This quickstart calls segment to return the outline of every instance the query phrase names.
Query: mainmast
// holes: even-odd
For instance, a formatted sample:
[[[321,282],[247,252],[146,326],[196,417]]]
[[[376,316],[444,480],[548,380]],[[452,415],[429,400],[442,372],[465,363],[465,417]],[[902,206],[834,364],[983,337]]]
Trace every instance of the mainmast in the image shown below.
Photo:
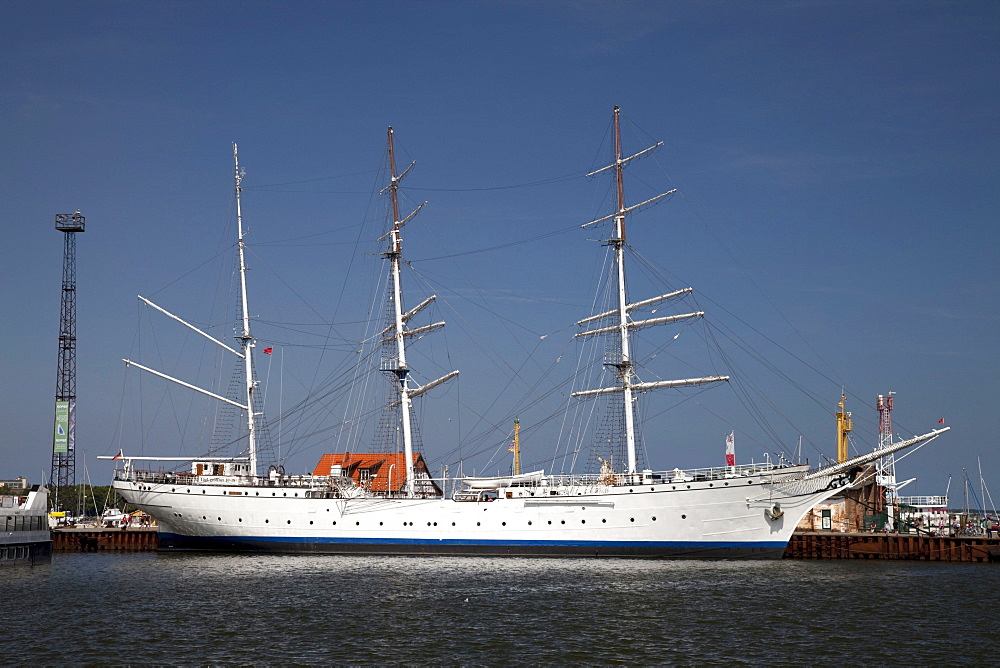
[[[705,315],[702,311],[686,314],[635,321],[629,319],[629,311],[691,292],[689,288],[631,304],[627,300],[624,258],[624,249],[626,245],[625,220],[628,214],[653,203],[677,191],[674,189],[632,206],[626,206],[623,182],[623,169],[627,163],[662,146],[662,141],[627,158],[622,158],[620,131],[620,108],[614,106],[614,125],[615,159],[614,163],[588,174],[588,178],[610,169],[614,169],[617,198],[617,209],[615,213],[584,224],[584,228],[614,218],[614,238],[607,240],[614,250],[616,268],[617,298],[618,304],[616,309],[581,320],[578,325],[605,318],[614,317],[618,324],[577,333],[576,338],[609,332],[617,332],[619,339],[619,358],[615,363],[618,386],[575,392],[571,396],[581,396],[612,393],[622,393],[627,463],[627,474],[637,473],[634,418],[634,393],[653,389],[691,385],[727,380],[729,376],[723,376],[651,382],[635,382],[635,372],[630,349],[629,331],[645,326],[662,324]]]
[[[421,387],[411,387],[404,339],[444,326],[443,321],[409,330],[404,326],[410,318],[436,298],[432,296],[410,311],[403,312],[400,267],[402,251],[401,227],[419,212],[427,202],[422,203],[401,221],[399,214],[398,191],[399,183],[416,163],[412,162],[398,177],[396,173],[392,126],[387,129],[391,183],[381,192],[390,191],[393,222],[391,230],[378,241],[390,237],[389,249],[384,255],[390,260],[392,280],[393,322],[383,333],[392,330],[396,346],[396,367],[388,370],[395,374],[399,397],[398,404],[401,410],[401,429],[403,440],[406,476],[405,487],[407,498],[416,495],[413,453],[412,422],[412,399],[417,396],[457,375],[459,371],[454,371]]]
[[[248,433],[248,452],[250,472],[252,476],[257,476],[257,451],[254,406],[254,392],[256,384],[253,378],[252,353],[254,342],[250,329],[250,319],[248,308],[245,256],[245,246],[241,212],[241,183],[246,171],[241,172],[238,162],[238,147],[234,141],[233,146],[235,173],[235,187],[238,233],[238,253],[239,257],[242,319],[242,331],[239,337],[243,353],[245,372],[246,406]]]

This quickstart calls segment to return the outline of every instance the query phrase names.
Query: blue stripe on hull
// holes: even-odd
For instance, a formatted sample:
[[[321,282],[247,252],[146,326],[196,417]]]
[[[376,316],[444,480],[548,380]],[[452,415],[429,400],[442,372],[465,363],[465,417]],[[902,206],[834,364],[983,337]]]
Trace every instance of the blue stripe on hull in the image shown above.
[[[412,539],[290,538],[266,537],[197,537],[161,532],[159,538],[159,550],[335,554],[410,555],[531,556],[606,556],[660,558],[781,558],[787,545],[784,541],[773,541],[749,543],[695,542],[563,541],[502,541]]]

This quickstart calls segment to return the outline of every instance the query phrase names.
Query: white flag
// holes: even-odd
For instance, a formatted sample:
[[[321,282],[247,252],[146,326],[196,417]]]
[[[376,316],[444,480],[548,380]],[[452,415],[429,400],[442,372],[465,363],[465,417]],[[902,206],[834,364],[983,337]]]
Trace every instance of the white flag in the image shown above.
[[[726,466],[735,466],[734,432],[731,432],[726,438]]]

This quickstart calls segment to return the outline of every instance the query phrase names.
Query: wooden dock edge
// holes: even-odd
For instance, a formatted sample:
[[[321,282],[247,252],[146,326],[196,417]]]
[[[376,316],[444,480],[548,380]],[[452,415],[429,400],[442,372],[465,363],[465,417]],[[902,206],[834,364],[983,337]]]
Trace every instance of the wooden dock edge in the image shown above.
[[[158,530],[154,528],[107,529],[65,528],[67,529],[55,529],[50,532],[53,552],[141,552],[158,551]]]
[[[953,537],[874,533],[844,533],[828,532],[794,532],[783,556],[787,559],[872,559],[920,561],[1000,563],[1000,538],[972,537]]]

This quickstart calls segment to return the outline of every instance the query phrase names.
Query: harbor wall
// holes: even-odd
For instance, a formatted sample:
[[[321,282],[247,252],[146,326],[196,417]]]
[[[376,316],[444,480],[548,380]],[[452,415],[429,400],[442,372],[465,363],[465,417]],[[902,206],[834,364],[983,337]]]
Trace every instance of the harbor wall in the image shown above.
[[[1000,538],[931,536],[876,533],[845,533],[834,531],[800,531],[794,533],[784,553],[784,559],[840,560],[850,559],[914,560],[919,561],[1000,563]],[[158,550],[158,532],[156,528],[146,528],[122,530],[94,528],[90,529],[70,528],[51,531],[53,552],[149,552]]]
[[[787,559],[870,559],[960,562],[1000,562],[1000,538],[939,536],[874,533],[856,533],[795,531],[783,555]]]
[[[109,529],[99,528],[65,528],[51,531],[52,545],[53,552],[135,552],[156,551],[158,547],[158,530],[154,528],[142,528],[122,530],[118,528]]]

